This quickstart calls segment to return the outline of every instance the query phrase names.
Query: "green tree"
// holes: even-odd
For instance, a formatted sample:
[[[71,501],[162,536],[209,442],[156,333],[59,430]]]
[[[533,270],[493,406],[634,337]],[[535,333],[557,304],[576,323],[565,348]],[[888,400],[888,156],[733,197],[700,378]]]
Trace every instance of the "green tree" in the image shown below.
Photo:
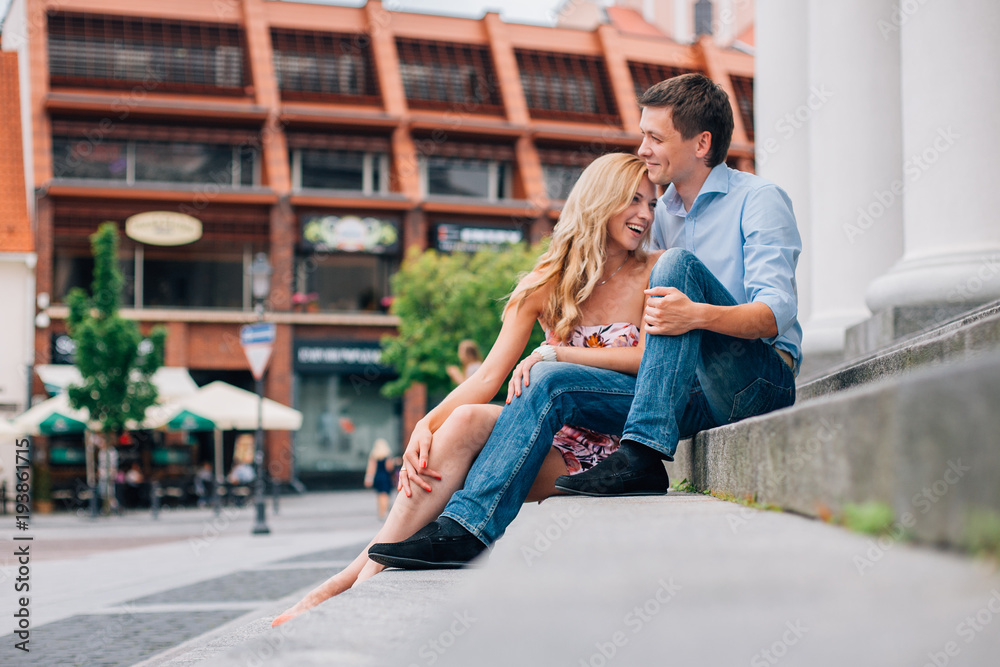
[[[400,318],[399,335],[382,339],[382,362],[396,369],[400,377],[384,386],[383,393],[388,396],[399,396],[414,383],[425,383],[430,394],[444,393],[453,387],[445,367],[458,363],[457,348],[460,340],[471,339],[477,343],[485,356],[495,343],[501,327],[501,316],[507,297],[521,276],[531,270],[544,248],[540,245],[530,246],[517,245],[500,252],[485,250],[472,255],[464,253],[443,254],[433,251],[411,251],[392,281],[394,298],[391,311]],[[527,350],[542,343],[544,336],[537,324]]]
[[[90,238],[94,260],[92,295],[76,287],[66,296],[69,307],[68,331],[75,343],[75,363],[82,377],[82,385],[68,387],[70,403],[74,408],[85,408],[89,411],[91,420],[100,423],[100,431],[108,445],[116,441],[110,436],[118,436],[126,430],[128,421],[142,422],[146,409],[157,401],[157,390],[150,378],[162,364],[166,330],[162,327],[155,327],[145,344],[136,322],[122,318],[119,313],[123,277],[118,265],[119,233],[115,222],[104,222]]]

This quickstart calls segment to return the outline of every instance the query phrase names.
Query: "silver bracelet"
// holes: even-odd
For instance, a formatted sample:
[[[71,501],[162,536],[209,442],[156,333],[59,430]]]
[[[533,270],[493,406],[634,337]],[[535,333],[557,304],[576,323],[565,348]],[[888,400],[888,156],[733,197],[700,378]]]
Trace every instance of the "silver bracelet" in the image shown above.
[[[537,353],[544,360],[542,361],[554,362],[558,361],[555,347],[548,344],[542,344],[532,352],[532,354]]]

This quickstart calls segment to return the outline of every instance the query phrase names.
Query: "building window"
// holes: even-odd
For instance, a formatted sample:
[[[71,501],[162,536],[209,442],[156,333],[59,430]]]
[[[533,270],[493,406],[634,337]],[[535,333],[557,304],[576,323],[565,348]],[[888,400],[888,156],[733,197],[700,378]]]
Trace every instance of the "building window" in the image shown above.
[[[323,99],[376,105],[381,103],[369,36],[362,34],[352,35],[344,34],[275,29],[271,30],[275,75],[284,99]]]
[[[420,165],[421,187],[424,195],[462,196],[480,198],[492,201],[511,198],[512,188],[512,168],[510,162],[494,160],[452,157],[432,156],[421,158]]]
[[[488,47],[481,46],[408,39],[397,39],[397,47],[405,93],[410,107],[417,109],[459,109],[465,112],[499,114],[504,114],[499,88]]]
[[[389,278],[398,269],[401,246],[399,220],[391,218],[334,213],[310,213],[301,216],[302,229],[295,285],[296,293],[306,310],[367,311],[384,311],[388,308],[385,299],[389,294]]]
[[[398,256],[357,253],[316,253],[302,259],[298,265],[297,293],[305,296],[314,309],[321,311],[387,312],[386,298],[390,293],[390,278],[399,268]]]
[[[385,438],[394,452],[401,451],[400,439],[402,406],[400,399],[387,399],[379,392],[388,379],[376,364],[358,365],[357,369],[323,373],[313,371],[296,373],[295,405],[303,414],[302,428],[294,434],[296,472],[308,483],[321,483],[332,474],[351,472],[358,480],[365,469],[372,444],[376,438]],[[379,373],[373,380],[372,373]]]
[[[550,200],[565,200],[585,168],[595,159],[606,153],[619,151],[616,147],[606,145],[602,148],[595,144],[577,146],[562,144],[538,146],[538,151],[545,181],[546,194]]]
[[[169,183],[214,184],[225,187],[244,187],[258,185],[260,181],[259,149],[252,146],[107,139],[96,141],[76,137],[54,136],[52,141],[53,153],[53,170],[55,178],[109,180],[131,185],[138,183]]]
[[[620,126],[620,120],[605,65],[599,57],[517,49],[515,52],[529,112],[533,117],[575,121],[609,123]]]
[[[387,177],[389,160],[388,155],[383,153],[300,148],[291,152],[292,185],[294,189],[320,189],[358,191],[366,195],[388,193],[388,181]]]
[[[53,85],[89,86],[129,88],[139,85],[145,90],[244,95],[250,82],[243,33],[237,26],[187,21],[166,21],[145,17],[123,17],[70,13],[50,13],[48,17],[48,43],[50,76]]]
[[[190,308],[249,309],[250,291],[246,276],[254,248],[252,244],[235,244],[201,240],[189,245],[174,248],[145,245],[123,238],[120,254],[120,266],[125,278],[122,300],[123,306],[139,308]],[[55,302],[65,302],[66,294],[75,286],[89,291],[92,279],[93,259],[82,241],[75,244],[61,243],[54,252],[53,281]]]
[[[560,164],[549,164],[543,163],[542,168],[546,192],[549,199],[556,200],[565,200],[583,171],[584,167]]]
[[[749,141],[754,141],[754,117],[753,94],[753,79],[749,77],[734,75],[729,75],[734,89],[738,109]]]
[[[147,308],[203,308],[240,309],[244,307],[246,272],[249,267],[249,251],[238,246],[219,246],[209,249],[208,244],[195,244],[193,248],[182,250],[136,245],[136,286],[141,288],[142,299],[135,305]]]
[[[628,65],[632,78],[637,98],[649,88],[659,82],[688,73],[700,73],[700,70],[682,67],[644,63],[629,61]]]

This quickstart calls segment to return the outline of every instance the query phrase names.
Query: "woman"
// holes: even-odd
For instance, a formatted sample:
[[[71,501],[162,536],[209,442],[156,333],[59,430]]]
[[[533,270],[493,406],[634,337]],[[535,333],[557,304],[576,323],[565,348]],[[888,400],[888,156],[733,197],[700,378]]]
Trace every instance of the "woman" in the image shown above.
[[[508,387],[507,404],[516,399],[529,383],[529,367],[544,359],[588,365],[636,375],[643,350],[642,321],[646,285],[657,256],[644,252],[656,204],[655,189],[640,158],[627,154],[612,154],[599,157],[585,170],[571,192],[552,235],[549,250],[541,256],[534,269],[518,283],[506,306],[500,335],[479,369],[416,424],[403,458],[396,502],[372,543],[401,541],[438,516],[453,493],[461,487],[472,464],[487,439],[502,408],[488,404],[513,368],[513,375]],[[527,500],[540,500],[557,493],[553,485],[557,476],[588,470],[617,448],[617,438],[566,426],[557,435]],[[351,565],[322,584],[272,622],[275,627],[382,570],[383,566],[367,559],[367,547]],[[536,320],[545,329],[547,342],[518,363]],[[438,480],[432,488],[426,477]]]
[[[461,363],[461,367],[453,365],[446,366],[446,371],[455,384],[459,385],[474,374],[482,364],[482,358],[479,346],[472,340],[467,339],[460,342],[458,348],[458,356]]]
[[[377,510],[379,519],[384,520],[388,514],[389,502],[389,493],[391,489],[391,476],[394,466],[392,454],[387,441],[383,438],[377,438],[374,443],[368,461],[364,482],[365,488],[374,488],[377,495]]]

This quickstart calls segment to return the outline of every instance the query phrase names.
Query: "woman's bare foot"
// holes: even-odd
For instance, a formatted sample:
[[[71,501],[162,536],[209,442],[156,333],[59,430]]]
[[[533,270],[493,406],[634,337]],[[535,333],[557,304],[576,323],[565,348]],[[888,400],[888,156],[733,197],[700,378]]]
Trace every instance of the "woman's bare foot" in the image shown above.
[[[311,591],[300,601],[273,620],[272,627],[277,627],[311,609],[328,599],[337,595],[350,588],[354,582],[339,573]]]
[[[385,566],[370,560],[368,560],[364,567],[352,585],[352,587],[357,585],[385,569]]]

